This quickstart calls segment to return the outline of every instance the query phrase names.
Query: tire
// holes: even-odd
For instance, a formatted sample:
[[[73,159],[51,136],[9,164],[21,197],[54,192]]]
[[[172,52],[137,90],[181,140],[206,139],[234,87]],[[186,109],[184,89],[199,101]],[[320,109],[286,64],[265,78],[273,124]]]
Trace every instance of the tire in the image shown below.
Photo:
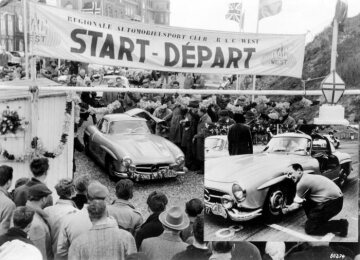
[[[91,157],[91,153],[90,151],[88,138],[84,138],[84,148],[85,154],[89,157]]]
[[[274,186],[269,189],[268,193],[263,206],[263,217],[265,221],[271,223],[276,222],[282,219],[283,215],[282,210],[285,206],[291,204],[295,195],[296,191],[296,187],[294,183],[289,180],[289,184],[285,183],[281,183]]]
[[[340,146],[340,142],[337,142],[335,146],[335,147],[337,150]]]
[[[115,166],[114,167],[115,160],[108,155],[106,156],[105,165],[106,171],[108,175],[110,180],[114,181],[118,181],[119,179],[115,174],[114,172]]]
[[[350,166],[349,164],[343,164],[345,165],[341,165],[341,167],[338,180],[337,179],[336,183],[340,188],[342,188],[346,185],[348,177],[351,171]]]

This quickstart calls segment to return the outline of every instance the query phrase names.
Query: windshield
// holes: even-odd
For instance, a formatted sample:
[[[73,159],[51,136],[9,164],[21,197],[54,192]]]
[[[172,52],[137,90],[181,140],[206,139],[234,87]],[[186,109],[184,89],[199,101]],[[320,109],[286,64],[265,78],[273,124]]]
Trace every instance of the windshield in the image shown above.
[[[310,152],[311,145],[311,141],[310,140],[306,138],[296,137],[275,137],[270,140],[270,141],[264,150],[264,151],[272,153],[277,153],[281,152],[288,153],[306,154],[306,152]]]
[[[150,133],[150,131],[146,123],[146,121],[139,121],[133,120],[131,121],[118,121],[112,122],[110,123],[109,134],[145,134]]]
[[[221,150],[223,146],[225,141],[221,139],[217,138],[207,138],[205,141],[205,149],[220,150]]]

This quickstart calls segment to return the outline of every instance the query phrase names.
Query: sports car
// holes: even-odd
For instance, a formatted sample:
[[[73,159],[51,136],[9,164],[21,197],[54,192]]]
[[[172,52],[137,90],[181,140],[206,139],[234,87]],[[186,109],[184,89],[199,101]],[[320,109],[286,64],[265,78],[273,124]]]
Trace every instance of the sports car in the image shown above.
[[[277,221],[282,215],[282,209],[287,205],[291,204],[296,194],[296,186],[289,178],[287,169],[293,164],[297,163],[303,166],[304,172],[315,174],[321,174],[335,181],[339,186],[343,186],[352,169],[351,155],[337,151],[328,139],[318,134],[311,136],[301,133],[287,133],[274,136],[261,153],[231,156],[205,160],[205,188],[204,192],[205,212],[211,215],[218,215],[236,221],[246,221],[262,215],[267,222]]]
[[[205,139],[205,158],[208,159],[221,157],[225,156],[229,156],[228,146],[227,135],[217,135],[213,136],[210,136]]]
[[[184,165],[184,154],[176,145],[166,139],[151,133],[149,128],[145,119],[131,116],[127,114],[111,114],[105,116],[95,125],[91,125],[86,128],[84,134],[84,138],[85,152],[96,159],[102,165],[106,168],[107,172],[112,179],[127,178],[137,181],[165,178],[173,178],[184,173],[183,169]]]

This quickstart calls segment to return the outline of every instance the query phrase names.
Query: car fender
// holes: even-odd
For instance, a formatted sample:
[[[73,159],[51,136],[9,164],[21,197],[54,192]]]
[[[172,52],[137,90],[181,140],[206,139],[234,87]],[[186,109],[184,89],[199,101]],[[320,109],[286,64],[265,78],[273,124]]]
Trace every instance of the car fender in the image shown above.
[[[282,182],[287,179],[289,179],[289,176],[287,175],[281,175],[264,183],[257,188],[257,190],[262,190],[270,187],[274,185]],[[307,173],[311,174],[315,172],[312,170],[305,170],[302,172]]]
[[[100,145],[101,149],[102,149],[115,160],[118,160],[115,154],[107,147],[103,145]]]
[[[336,152],[332,154],[335,155],[338,159],[339,160],[339,164],[342,164],[352,162],[352,160],[350,156],[348,154],[339,152]]]
[[[285,180],[286,179],[288,179],[288,176],[286,175],[283,175],[279,176],[266,182],[258,187],[257,190],[262,190],[268,188]]]

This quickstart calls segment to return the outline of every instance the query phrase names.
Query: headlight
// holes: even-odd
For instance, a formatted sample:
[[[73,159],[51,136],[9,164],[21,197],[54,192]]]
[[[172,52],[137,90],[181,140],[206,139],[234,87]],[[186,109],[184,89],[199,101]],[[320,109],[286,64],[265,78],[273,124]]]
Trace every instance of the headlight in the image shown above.
[[[232,208],[234,203],[232,198],[228,195],[225,195],[221,197],[221,202],[224,207],[224,208],[228,209]]]
[[[246,196],[246,190],[244,190],[239,186],[241,185],[239,185],[235,183],[236,184],[233,184],[232,188],[232,192],[235,198],[238,202],[241,202],[245,200]]]
[[[178,156],[176,159],[176,164],[179,165],[183,164],[184,162],[184,156],[180,155],[182,156]]]
[[[132,163],[132,159],[131,161],[130,157],[125,156],[122,161],[122,165],[126,167],[129,167]]]

